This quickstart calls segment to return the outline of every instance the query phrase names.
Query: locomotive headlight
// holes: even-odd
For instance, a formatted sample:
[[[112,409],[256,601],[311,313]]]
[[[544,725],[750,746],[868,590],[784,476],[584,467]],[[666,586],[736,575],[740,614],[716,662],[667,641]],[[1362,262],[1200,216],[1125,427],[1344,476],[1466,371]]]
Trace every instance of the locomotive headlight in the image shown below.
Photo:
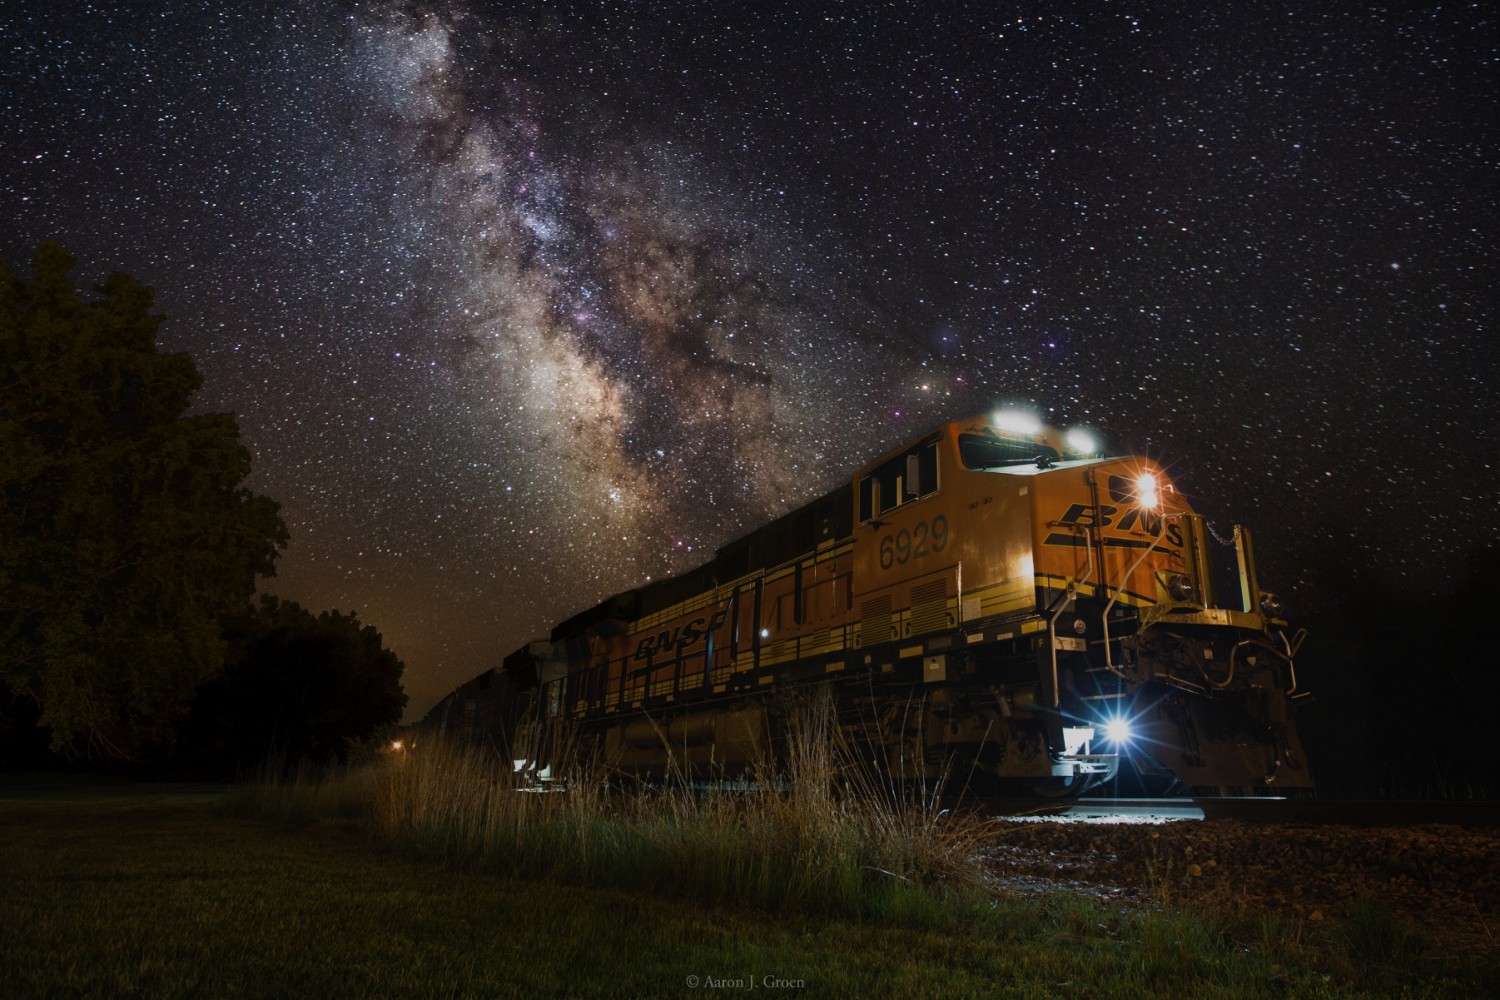
[[[1066,435],[1066,441],[1069,448],[1076,453],[1083,455],[1090,455],[1098,453],[1099,449],[1098,444],[1093,435],[1081,428],[1071,428]]]
[[[1012,409],[995,412],[993,419],[996,427],[1003,430],[1026,435],[1035,435],[1041,431],[1042,426],[1037,417],[1025,411]]]
[[[1260,599],[1260,606],[1263,613],[1270,618],[1280,618],[1284,609],[1283,602],[1276,594],[1269,592],[1262,592]]]
[[[1147,472],[1139,475],[1134,482],[1138,503],[1142,508],[1155,509],[1159,506],[1160,500],[1158,481],[1154,474]]]
[[[1115,717],[1108,720],[1104,726],[1104,735],[1107,740],[1118,745],[1129,741],[1132,735],[1130,723],[1124,717]]]

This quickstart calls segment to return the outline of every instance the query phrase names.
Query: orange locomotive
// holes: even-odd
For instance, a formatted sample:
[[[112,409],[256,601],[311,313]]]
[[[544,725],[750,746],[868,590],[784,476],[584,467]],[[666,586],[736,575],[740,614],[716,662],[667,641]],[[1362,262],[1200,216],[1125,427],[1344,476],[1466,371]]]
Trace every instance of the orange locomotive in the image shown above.
[[[859,469],[848,485],[721,549],[711,562],[686,574],[613,597],[508,657],[490,714],[471,715],[481,675],[437,710],[457,730],[464,711],[508,745],[519,769],[547,776],[548,748],[563,725],[622,771],[656,776],[674,765],[699,775],[732,775],[775,752],[779,694],[805,685],[828,683],[848,739],[908,777],[940,777],[982,789],[1024,786],[1045,793],[1075,793],[1112,776],[1126,759],[1148,789],[1301,789],[1312,785],[1293,722],[1298,636],[1289,634],[1276,597],[1259,589],[1248,531],[1234,528],[1238,589],[1229,607],[1217,600],[1212,534],[1156,462],[1142,457],[1102,458],[1087,435],[1044,427],[1018,413],[1002,413],[947,425]]]

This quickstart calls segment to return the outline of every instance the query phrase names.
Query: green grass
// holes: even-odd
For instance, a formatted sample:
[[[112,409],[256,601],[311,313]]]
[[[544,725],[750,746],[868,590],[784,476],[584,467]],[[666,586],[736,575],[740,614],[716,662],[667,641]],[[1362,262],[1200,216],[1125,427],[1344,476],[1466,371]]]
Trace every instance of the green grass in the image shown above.
[[[246,800],[88,792],[0,801],[0,997],[704,996],[742,994],[754,979],[767,996],[1106,996],[1495,996],[1499,981],[1473,967],[1421,975],[1386,964],[1368,952],[1401,937],[1385,914],[1365,914],[1347,934],[1330,932],[1323,959],[1298,935],[1267,923],[1258,942],[1240,942],[1221,923],[1187,911],[1133,917],[1069,895],[977,903],[971,893],[944,898],[941,885],[900,897],[880,915],[853,916],[698,904],[666,889],[664,871],[650,873],[651,890],[569,884],[556,877],[512,877],[477,858],[458,864],[396,848],[375,830],[367,802],[323,789],[320,808],[281,808],[272,820],[246,817]],[[297,796],[261,789],[261,805]],[[765,976],[802,983],[799,988],[766,986]]]

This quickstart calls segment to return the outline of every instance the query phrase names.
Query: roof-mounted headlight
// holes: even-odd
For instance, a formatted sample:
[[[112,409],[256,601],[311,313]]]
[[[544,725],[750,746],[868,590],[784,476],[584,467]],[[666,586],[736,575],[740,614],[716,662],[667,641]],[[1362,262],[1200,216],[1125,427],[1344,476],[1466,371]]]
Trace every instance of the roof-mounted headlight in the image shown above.
[[[1098,454],[1100,449],[1097,441],[1091,433],[1081,428],[1073,428],[1066,431],[1066,445],[1074,452],[1080,455],[1091,455]]]
[[[1023,410],[1009,409],[996,412],[993,417],[994,426],[1002,430],[1030,436],[1038,434],[1042,428],[1040,420],[1034,415]]]

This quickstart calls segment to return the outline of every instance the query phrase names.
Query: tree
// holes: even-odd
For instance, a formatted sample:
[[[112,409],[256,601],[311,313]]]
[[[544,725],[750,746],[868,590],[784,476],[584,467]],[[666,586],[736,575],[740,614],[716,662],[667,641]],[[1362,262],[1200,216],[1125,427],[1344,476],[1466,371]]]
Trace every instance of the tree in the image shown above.
[[[289,762],[347,760],[350,751],[400,719],[407,700],[401,684],[403,662],[383,645],[380,633],[351,614],[325,611],[315,617],[296,603],[265,596],[255,613],[235,618],[229,626],[231,650],[224,674],[203,686],[185,732],[183,746],[193,757],[192,766],[231,775],[274,757]]]
[[[35,703],[54,750],[131,757],[170,744],[172,731],[201,683],[222,669],[225,648],[220,619],[248,605],[258,576],[270,576],[287,534],[275,503],[242,487],[251,465],[232,414],[185,415],[201,377],[187,354],[161,354],[155,343],[162,317],[152,314],[153,291],[115,273],[86,302],[67,278],[76,260],[53,242],[37,249],[29,284],[0,262],[0,690]]]

